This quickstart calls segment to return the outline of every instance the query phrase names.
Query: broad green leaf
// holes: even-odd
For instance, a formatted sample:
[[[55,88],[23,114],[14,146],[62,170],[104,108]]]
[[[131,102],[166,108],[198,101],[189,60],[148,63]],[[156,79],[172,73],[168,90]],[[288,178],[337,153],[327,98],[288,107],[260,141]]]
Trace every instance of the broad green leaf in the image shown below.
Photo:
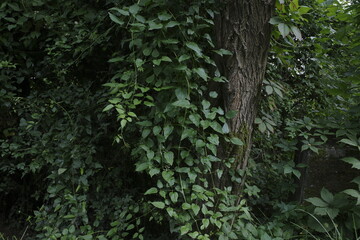
[[[213,121],[210,123],[210,127],[214,130],[219,133],[223,133],[222,128],[222,126],[217,122]]]
[[[291,30],[294,34],[295,36],[298,40],[302,40],[302,36],[301,32],[298,27],[294,26],[291,26]]]
[[[264,122],[260,123],[258,127],[261,133],[264,133],[266,130],[266,126]]]
[[[242,142],[239,138],[235,137],[233,137],[230,139],[231,143],[232,143],[239,146],[243,146],[244,145],[243,140]]]
[[[59,167],[58,172],[59,175],[63,173],[68,169],[65,168],[60,168]]]
[[[136,171],[139,172],[140,172],[148,168],[149,167],[149,163],[148,162],[144,162],[140,164],[137,164],[136,167]]]
[[[238,111],[233,110],[229,110],[231,111],[226,112],[225,116],[227,119],[231,119],[235,117],[237,115]]]
[[[163,13],[158,14],[158,19],[162,21],[166,21],[172,18],[173,17],[169,14],[165,12],[161,12]]]
[[[309,198],[305,200],[307,201],[314,205],[314,206],[321,207],[326,207],[329,205],[321,199],[316,197],[311,197],[313,198]]]
[[[149,30],[154,30],[163,28],[163,25],[160,23],[155,23],[154,21],[150,21],[148,22],[149,28]]]
[[[174,174],[174,172],[167,170],[162,172],[162,176],[166,182],[169,182],[167,183],[171,182]]]
[[[202,55],[202,51],[200,47],[194,42],[187,42],[185,45],[189,48],[194,51],[199,55]]]
[[[348,190],[344,190],[343,192],[355,198],[357,198],[357,202],[356,205],[360,205],[360,192],[354,189],[346,189]]]
[[[265,87],[265,89],[267,94],[270,95],[273,93],[273,87],[268,85]]]
[[[218,97],[218,93],[214,91],[211,91],[209,94],[210,97],[213,98],[217,98]]]
[[[358,146],[357,142],[353,141],[355,140],[346,139],[342,139],[339,141],[348,145],[354,146]]]
[[[222,132],[225,134],[229,133],[230,131],[229,127],[227,123],[224,123],[223,127],[222,128]]]
[[[360,169],[360,161],[357,159],[353,157],[344,157],[346,158],[342,158],[342,161],[346,162],[352,165],[352,168]]]
[[[143,194],[145,195],[154,194],[158,192],[157,188],[153,187],[149,189]]]
[[[108,111],[113,108],[114,108],[114,105],[112,104],[110,104],[106,106],[103,110],[103,112]]]
[[[301,15],[304,14],[305,14],[311,10],[312,8],[305,6],[301,6],[298,10],[298,11]]]
[[[135,4],[129,7],[129,12],[134,15],[138,13],[140,9],[140,8],[138,4]]]
[[[162,209],[165,207],[165,203],[164,202],[154,201],[156,202],[151,202],[151,204],[157,208]]]
[[[178,193],[176,192],[170,192],[169,195],[172,202],[175,203],[178,201]]]
[[[290,29],[289,26],[284,23],[279,23],[278,28],[278,29],[283,37],[284,38],[290,33]]]
[[[207,81],[208,77],[208,76],[204,69],[202,68],[196,68],[192,70],[194,71],[194,72],[204,80]]]
[[[174,128],[174,127],[170,125],[166,125],[164,128],[164,136],[165,140],[169,137],[172,132]]]
[[[200,210],[200,207],[198,205],[194,204],[193,205],[192,203],[191,208],[193,211],[195,215],[196,216],[197,216]]]
[[[122,9],[121,9],[114,7],[115,8],[110,8],[110,10],[112,10],[116,11],[122,15],[127,16],[129,16],[129,12]]]
[[[330,203],[333,201],[334,197],[332,193],[328,190],[326,188],[322,188],[321,193],[321,197],[325,202]]]
[[[171,21],[169,22],[164,26],[167,28],[171,28],[175,26],[179,25],[179,23],[175,21]]]
[[[181,55],[178,60],[181,64],[182,61],[188,60],[186,59],[190,59],[190,56],[186,55]]]
[[[183,100],[179,100],[174,102],[174,103],[171,104],[174,106],[184,108],[190,108],[191,106],[190,102],[188,100],[184,99]]]
[[[174,157],[174,156],[173,152],[169,151],[170,152],[165,152],[164,154],[165,162],[169,164],[169,165],[173,165]]]
[[[108,13],[111,20],[116,23],[120,25],[122,25],[125,23],[123,21],[118,18],[118,17],[111,13]]]

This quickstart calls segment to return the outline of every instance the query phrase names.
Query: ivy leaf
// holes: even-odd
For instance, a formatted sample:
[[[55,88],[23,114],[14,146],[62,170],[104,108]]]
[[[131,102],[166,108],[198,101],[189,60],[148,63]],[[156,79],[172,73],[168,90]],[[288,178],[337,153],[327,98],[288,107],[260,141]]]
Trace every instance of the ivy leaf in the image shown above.
[[[140,164],[137,164],[136,169],[137,172],[140,172],[148,168],[149,166],[149,162],[144,162]]]
[[[171,182],[173,178],[174,172],[167,170],[162,172],[162,176],[166,182],[170,183]]]
[[[108,13],[111,20],[116,23],[120,25],[122,25],[125,23],[123,21],[118,18],[118,17],[111,13]]]
[[[321,199],[316,197],[312,197],[314,198],[309,198],[305,200],[307,201],[314,205],[314,206],[321,207],[326,207],[329,205]]]
[[[235,117],[237,115],[238,111],[233,110],[229,110],[231,111],[226,112],[225,116],[227,119],[231,119]]]
[[[193,211],[196,217],[196,214],[197,216],[200,210],[200,207],[198,205],[194,204],[193,205],[192,203],[191,208]]]
[[[149,30],[153,30],[160,29],[164,26],[160,23],[155,23],[154,21],[150,21],[148,22],[149,26]]]
[[[354,146],[358,146],[358,145],[355,141],[348,139],[342,139],[339,141],[348,145]]]
[[[173,165],[174,157],[174,156],[173,152],[169,151],[170,152],[166,152],[165,151],[164,156],[166,163],[170,164],[168,165]]]
[[[157,188],[153,187],[149,189],[143,194],[145,195],[154,194],[158,192]]]
[[[156,202],[151,202],[151,204],[157,208],[162,209],[165,207],[165,203],[164,202],[154,201]]]
[[[333,201],[334,197],[332,193],[328,190],[326,188],[322,188],[321,193],[321,198],[328,203],[331,203]]]
[[[158,19],[162,21],[166,21],[172,18],[173,17],[169,14],[165,12],[161,12],[163,13],[158,14]]]
[[[170,125],[166,125],[164,128],[164,136],[165,140],[169,137],[172,132],[174,128],[174,127]]]
[[[230,139],[231,143],[232,143],[239,146],[243,146],[244,144],[240,139],[236,137],[233,137]]]
[[[200,55],[200,56],[202,55],[202,51],[200,47],[194,42],[187,42],[185,45],[192,50],[196,52],[196,54]]]
[[[138,13],[140,9],[140,8],[138,4],[135,4],[129,7],[129,12],[134,15]]]
[[[359,169],[360,169],[360,161],[357,159],[353,157],[344,157],[346,158],[342,158],[342,161],[346,162],[352,165],[352,168]]]
[[[178,193],[176,192],[170,192],[169,195],[172,202],[175,203],[178,201]]]
[[[278,29],[283,37],[284,38],[290,33],[290,29],[289,26],[284,23],[279,23],[278,28]]]
[[[208,76],[204,69],[202,68],[196,68],[192,70],[194,71],[194,72],[204,80],[207,81],[208,77]]]
[[[174,103],[171,104],[174,106],[184,108],[190,108],[191,106],[190,102],[188,100],[184,99],[183,100],[179,100],[174,102]]]
[[[348,190],[344,190],[343,192],[353,197],[357,198],[357,202],[356,205],[360,205],[360,192],[354,189],[346,189]]]
[[[301,41],[302,40],[302,36],[301,32],[298,27],[294,26],[291,26],[291,30],[294,34],[297,39]]]

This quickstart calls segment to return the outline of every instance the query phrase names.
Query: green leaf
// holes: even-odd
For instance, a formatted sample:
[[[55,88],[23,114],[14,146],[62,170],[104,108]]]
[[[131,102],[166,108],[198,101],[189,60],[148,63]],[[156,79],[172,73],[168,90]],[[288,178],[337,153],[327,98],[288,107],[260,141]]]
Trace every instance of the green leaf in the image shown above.
[[[167,170],[162,172],[162,176],[165,181],[169,183],[171,182],[173,178],[174,172]]]
[[[169,151],[170,152],[165,152],[164,154],[165,162],[169,164],[169,165],[173,165],[174,157],[174,156],[173,152]]]
[[[208,76],[204,69],[202,68],[196,68],[192,70],[194,71],[194,72],[204,80],[207,81],[208,77]]]
[[[181,64],[182,61],[188,60],[186,59],[190,59],[190,56],[186,55],[181,55],[178,60]]]
[[[233,137],[230,139],[231,143],[232,143],[239,146],[243,146],[244,144],[240,139],[236,137]]]
[[[172,132],[174,128],[173,126],[167,125],[164,127],[164,136],[165,140],[169,137]]]
[[[149,166],[149,162],[144,162],[140,164],[137,164],[136,169],[137,172],[140,172],[148,168]]]
[[[103,112],[108,111],[113,108],[114,108],[114,105],[112,104],[110,104],[106,106],[103,110]]]
[[[121,9],[114,7],[115,8],[110,8],[110,10],[112,10],[116,11],[120,14],[125,16],[129,16],[129,12],[122,9]]]
[[[185,224],[187,225],[183,225],[180,229],[180,234],[183,235],[189,232],[191,229],[189,224]]]
[[[231,111],[226,112],[225,116],[227,119],[231,119],[235,117],[237,115],[238,111],[233,110],[229,110]]]
[[[145,195],[154,194],[158,192],[158,189],[154,187],[153,187],[149,189],[143,194]]]
[[[186,89],[181,88],[177,88],[176,90],[175,88],[175,94],[178,100],[181,100],[188,99],[188,94]]]
[[[111,20],[116,23],[120,25],[123,25],[125,23],[122,21],[117,17],[111,13],[108,13]]]
[[[273,87],[268,85],[265,87],[266,94],[267,93],[269,95],[271,95],[273,92]]]
[[[339,141],[348,145],[354,146],[358,146],[357,142],[354,141],[349,139],[342,139]]]
[[[294,34],[295,36],[298,40],[302,40],[302,36],[301,32],[298,27],[294,26],[291,26],[291,30]]]
[[[266,131],[266,126],[264,122],[261,122],[258,127],[258,128],[262,134],[263,133]]]
[[[343,192],[353,197],[357,198],[357,202],[356,205],[360,205],[360,192],[354,189],[346,189],[348,190],[344,190]]]
[[[151,204],[157,208],[162,209],[165,207],[165,203],[164,202],[154,201],[156,202],[151,202]]]
[[[60,168],[59,167],[58,172],[59,175],[63,173],[68,169],[65,168]]]
[[[321,199],[316,197],[312,197],[314,198],[309,198],[305,200],[307,201],[314,205],[314,206],[321,207],[326,207],[329,205]]]
[[[305,6],[301,6],[298,10],[298,12],[301,14],[299,15],[305,14],[311,10],[312,8]]]
[[[170,192],[169,195],[172,202],[175,203],[178,201],[178,193],[176,192]]]
[[[348,163],[352,165],[352,168],[360,169],[360,161],[357,159],[353,157],[344,157],[346,158],[342,158],[341,160]]]
[[[196,214],[197,216],[200,210],[200,207],[198,205],[194,204],[193,205],[192,203],[191,208],[193,211],[196,217]]]
[[[161,12],[163,13],[158,14],[158,19],[162,21],[166,21],[172,18],[173,17],[169,14],[165,12]]]
[[[218,93],[214,91],[211,91],[209,94],[210,97],[213,98],[217,98],[218,97]]]
[[[138,13],[140,9],[140,8],[138,4],[135,4],[129,7],[129,12],[134,15]]]
[[[289,26],[284,23],[280,23],[278,26],[278,29],[283,37],[284,38],[290,33],[290,29]]]
[[[222,126],[217,122],[213,121],[210,123],[210,127],[217,132],[222,134],[223,133]]]
[[[149,30],[154,30],[163,28],[163,25],[160,23],[155,23],[154,21],[150,21],[148,22],[149,26]]]
[[[328,190],[326,188],[322,188],[321,193],[321,197],[325,202],[330,203],[333,201],[334,197],[332,193]]]
[[[171,21],[169,22],[164,26],[167,28],[171,28],[175,26],[179,25],[179,23],[175,21]]]
[[[192,50],[196,52],[196,54],[201,55],[202,55],[202,51],[200,47],[194,42],[187,42],[185,45]]]
[[[222,132],[225,134],[229,133],[230,131],[229,127],[227,123],[224,123],[223,127],[222,128]]]
[[[174,102],[174,103],[171,104],[174,106],[184,108],[190,108],[191,106],[190,102],[188,100],[184,99],[183,100],[179,100]]]

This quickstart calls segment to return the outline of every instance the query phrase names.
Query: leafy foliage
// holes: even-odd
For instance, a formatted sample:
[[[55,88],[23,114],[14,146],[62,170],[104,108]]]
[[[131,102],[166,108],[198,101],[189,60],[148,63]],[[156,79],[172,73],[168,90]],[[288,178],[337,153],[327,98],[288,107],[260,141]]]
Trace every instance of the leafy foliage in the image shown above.
[[[0,179],[0,198],[1,214],[31,228],[29,239],[259,239],[307,239],[322,232],[338,231],[345,240],[353,238],[358,230],[360,189],[349,189],[334,194],[324,188],[318,196],[307,199],[308,205],[300,206],[290,201],[298,180],[306,166],[293,160],[300,154],[312,151],[315,155],[326,142],[336,142],[341,146],[359,150],[359,31],[359,3],[344,5],[336,1],[315,1],[277,0],[276,14],[269,23],[274,25],[268,68],[263,85],[259,114],[254,123],[257,127],[249,166],[246,171],[233,169],[234,158],[224,159],[220,146],[245,145],[240,136],[231,136],[227,123],[236,113],[226,111],[219,106],[222,96],[220,89],[213,89],[212,85],[227,83],[217,69],[214,58],[232,54],[224,49],[217,49],[212,34],[219,4],[212,0],[170,2],[166,1],[61,1],[36,0],[27,2],[4,1],[0,6],[0,18],[5,24],[0,30],[1,53],[0,70]],[[231,186],[218,186],[221,178],[228,178],[245,186],[241,196],[232,195]],[[359,170],[358,156],[348,156],[342,160]],[[359,187],[359,178],[352,180]]]

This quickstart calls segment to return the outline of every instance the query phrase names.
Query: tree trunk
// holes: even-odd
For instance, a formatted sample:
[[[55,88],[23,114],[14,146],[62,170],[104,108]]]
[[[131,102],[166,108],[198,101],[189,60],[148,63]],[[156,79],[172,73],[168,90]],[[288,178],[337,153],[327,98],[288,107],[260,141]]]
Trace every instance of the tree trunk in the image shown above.
[[[234,110],[238,112],[235,117],[229,121],[229,127],[232,134],[240,139],[244,142],[244,146],[231,147],[231,149],[223,146],[221,151],[224,158],[236,158],[230,170],[245,170],[248,162],[252,141],[253,123],[257,113],[257,108],[261,87],[265,72],[268,52],[270,43],[271,29],[269,22],[274,8],[274,0],[229,0],[223,2],[224,7],[216,19],[216,38],[218,47],[231,51],[234,55],[218,61],[218,66],[223,75],[227,77],[228,81],[223,88],[224,106],[226,111]],[[232,186],[234,194],[240,194],[244,180],[239,184],[232,184],[229,178],[229,173],[228,171],[220,181],[219,187]]]

